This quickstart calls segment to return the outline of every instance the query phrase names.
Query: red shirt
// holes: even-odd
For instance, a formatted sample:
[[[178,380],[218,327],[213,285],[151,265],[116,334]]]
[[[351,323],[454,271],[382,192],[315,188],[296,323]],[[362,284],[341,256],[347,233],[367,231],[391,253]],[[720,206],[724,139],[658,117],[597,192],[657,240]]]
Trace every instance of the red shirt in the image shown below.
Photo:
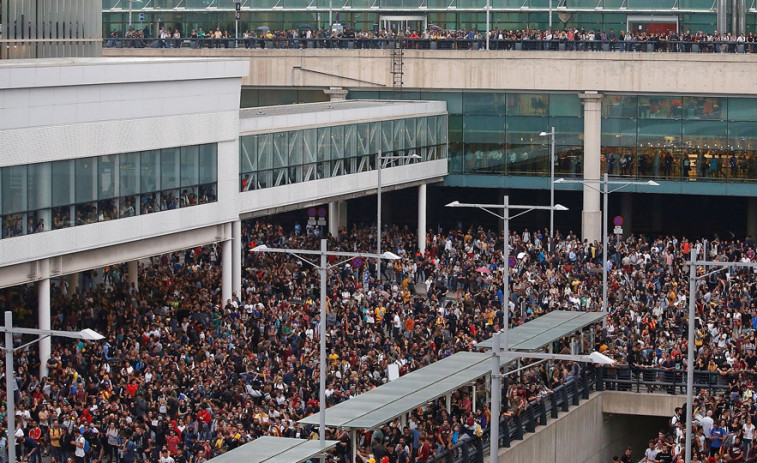
[[[40,442],[41,436],[41,430],[38,426],[34,428],[30,429],[28,433],[28,436],[33,439],[38,443]]]

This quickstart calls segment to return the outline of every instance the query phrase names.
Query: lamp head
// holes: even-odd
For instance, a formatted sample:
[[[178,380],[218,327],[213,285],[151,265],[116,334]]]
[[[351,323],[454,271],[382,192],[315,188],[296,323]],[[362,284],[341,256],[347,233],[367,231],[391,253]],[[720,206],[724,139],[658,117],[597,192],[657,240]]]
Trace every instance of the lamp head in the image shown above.
[[[555,180],[554,183],[564,183],[565,181],[565,179],[563,178],[559,178]]]
[[[613,359],[596,351],[591,353],[588,357],[594,364],[603,365],[607,365],[617,363]]]
[[[401,257],[391,252],[388,252],[388,251],[381,254],[382,259],[391,260],[397,260],[401,259]]]
[[[568,211],[569,209],[569,208],[560,204],[555,204],[553,209],[556,211]]]
[[[251,249],[251,252],[263,252],[269,249],[268,248],[266,245],[259,245]]]
[[[87,340],[95,341],[104,339],[105,337],[102,335],[91,329],[84,329],[79,332],[80,338],[80,339]]]
[[[544,137],[550,135],[550,133],[543,131],[539,134],[539,136]]]
[[[445,205],[445,207],[460,207],[460,204],[462,204],[458,201],[454,201]]]
[[[408,157],[411,159],[421,159],[421,156],[415,153],[414,153]]]
[[[647,183],[647,185],[652,186],[659,186],[660,184],[652,180],[649,180]]]

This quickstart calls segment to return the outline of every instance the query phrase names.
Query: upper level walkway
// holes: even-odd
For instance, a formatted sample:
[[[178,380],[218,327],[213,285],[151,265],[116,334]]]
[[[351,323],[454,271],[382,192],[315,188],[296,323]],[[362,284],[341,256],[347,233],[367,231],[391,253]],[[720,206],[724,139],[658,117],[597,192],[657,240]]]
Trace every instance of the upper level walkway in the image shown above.
[[[543,92],[601,92],[757,96],[757,81],[751,77],[757,73],[757,57],[753,54],[725,53],[693,53],[663,52],[653,53],[592,51],[510,50],[478,51],[439,49],[405,49],[402,56],[402,88],[431,90],[470,89],[489,89]],[[264,87],[302,87],[323,88],[335,86],[353,89],[390,89],[398,87],[392,72],[391,49],[285,48],[246,49],[206,48],[148,48],[104,48],[103,56],[247,57],[250,61],[250,73],[243,80],[243,86]],[[452,69],[468,69],[476,72],[451,72]]]

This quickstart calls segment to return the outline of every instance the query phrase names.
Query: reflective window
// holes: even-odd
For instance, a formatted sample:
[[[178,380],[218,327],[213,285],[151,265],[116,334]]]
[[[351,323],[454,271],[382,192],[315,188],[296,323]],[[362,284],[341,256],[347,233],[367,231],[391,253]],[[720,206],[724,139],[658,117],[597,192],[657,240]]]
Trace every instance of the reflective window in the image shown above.
[[[132,216],[216,201],[217,163],[217,144],[119,154],[65,161],[58,161],[0,168],[0,203],[2,215],[2,236],[5,238]],[[180,180],[182,189],[177,188]]]

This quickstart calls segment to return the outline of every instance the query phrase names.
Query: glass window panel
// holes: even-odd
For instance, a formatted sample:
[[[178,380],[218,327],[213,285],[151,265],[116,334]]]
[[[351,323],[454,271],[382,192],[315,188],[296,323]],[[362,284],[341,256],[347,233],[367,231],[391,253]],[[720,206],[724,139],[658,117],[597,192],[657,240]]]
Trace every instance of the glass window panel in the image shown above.
[[[405,123],[405,119],[398,119],[393,122],[393,150],[400,150],[406,148],[405,139],[405,129],[406,125]]]
[[[326,127],[324,128],[317,128],[317,139],[316,152],[318,161],[326,161],[330,160],[331,156],[331,127]]]
[[[241,173],[247,173],[254,172],[257,168],[257,136],[242,136],[240,142],[240,167]]]
[[[95,200],[97,196],[97,158],[75,159],[76,170],[75,191],[76,203],[80,203]]]
[[[206,184],[215,183],[217,180],[217,146],[214,142],[213,144],[200,145],[199,160],[199,184]]]
[[[369,123],[369,131],[370,133],[369,138],[369,142],[370,154],[374,154],[381,150],[381,122]]]
[[[602,146],[613,146],[636,147],[637,123],[637,119],[602,119]]]
[[[463,95],[463,114],[484,115],[505,115],[507,110],[506,106],[506,95],[503,93],[465,92]]]
[[[199,147],[196,146],[181,147],[181,162],[180,166],[181,184],[182,187],[197,185],[199,176]]]
[[[700,119],[725,120],[727,113],[727,99],[716,97],[684,97],[683,119]]]
[[[57,206],[68,205],[74,203],[74,190],[73,186],[74,182],[74,165],[73,161],[57,161],[52,163],[51,167],[52,173],[52,205]]]
[[[507,116],[543,116],[548,114],[549,102],[549,95],[543,94],[512,94],[507,94]]]
[[[757,132],[755,129],[755,124],[750,122],[730,122],[728,126],[729,141],[728,142],[732,149],[741,150],[745,149],[750,151],[757,150]]]
[[[639,96],[638,111],[639,109],[639,118],[648,119],[679,119],[681,116],[681,110],[683,102],[681,97],[655,96]]]
[[[356,155],[366,155],[370,154],[370,150],[369,139],[370,133],[369,124],[365,123],[361,123],[356,125]]]
[[[303,159],[303,163],[308,164],[313,163],[317,161],[317,129],[308,129],[303,131],[302,130]]]
[[[352,124],[350,125],[344,126],[344,158],[354,158],[357,154],[357,147],[356,143],[357,135],[357,124]]]
[[[381,149],[386,153],[393,151],[393,126],[392,121],[381,121],[381,143]]]
[[[140,176],[139,176],[141,192],[145,193],[157,191],[161,189],[160,183],[161,175],[160,176],[161,159],[159,150],[141,152],[140,157]]]
[[[139,193],[140,153],[129,153],[120,155],[119,164],[120,179],[119,184],[120,195],[122,196],[138,194]]]
[[[582,118],[564,117],[552,117],[550,120],[550,125],[555,127],[556,135],[556,144],[563,145],[583,145],[583,138],[584,122]],[[549,137],[543,137],[539,136],[539,143],[549,142]],[[537,137],[541,131],[536,132]],[[545,131],[550,131],[547,127]]]
[[[273,146],[272,150],[273,156],[273,167],[275,168],[286,167],[288,162],[288,132],[279,132],[273,134],[272,141],[273,139]]]
[[[687,121],[683,123],[683,146],[690,148],[705,149],[722,149],[727,148],[728,143],[727,134],[727,123],[718,121]]]
[[[680,121],[668,120],[648,120],[642,119],[638,121],[638,141],[637,145],[639,148],[652,147],[680,147],[681,141],[681,133],[682,129]]]
[[[419,146],[416,142],[417,131],[416,131],[417,119],[414,118],[404,119],[405,127],[404,131],[405,135],[405,148],[414,148]]]
[[[602,116],[606,118],[637,118],[638,96],[616,95],[606,95],[602,101]]]
[[[416,146],[423,147],[427,145],[428,120],[426,117],[416,118]]]
[[[288,166],[300,166],[303,161],[303,153],[302,155],[303,147],[303,131],[290,131],[288,138],[288,149],[289,157]]]
[[[2,209],[4,214],[10,214],[20,212],[25,212],[27,209],[27,166],[14,166],[2,168]]]
[[[259,135],[257,140],[258,148],[258,169],[263,170],[270,169],[272,164],[272,134],[266,134],[264,135]]]
[[[582,107],[580,99],[577,94],[554,94],[549,97],[549,112],[550,116],[581,117],[582,115]]]
[[[508,117],[506,123],[507,123],[506,144],[543,144],[544,142],[539,135],[545,128],[545,120],[541,118],[519,117]]]
[[[161,175],[161,189],[166,190],[180,187],[179,186],[180,174],[180,148],[169,148],[167,149],[162,149],[160,153],[160,161],[161,167],[160,171]]]
[[[51,163],[40,163],[36,164],[32,164],[28,166],[28,210],[34,210],[48,208],[51,206],[51,193],[52,183],[51,170],[52,168]]]
[[[100,156],[98,160],[98,194],[96,199],[110,199],[118,196],[118,155],[110,155],[108,156]]]
[[[331,128],[331,132],[330,136],[331,144],[331,149],[330,151],[332,160],[344,158],[344,126],[336,126]]]
[[[448,133],[448,116],[436,116],[437,128],[437,142],[440,144],[445,144],[449,142]]]
[[[728,98],[728,119],[735,121],[757,121],[757,98]]]
[[[488,143],[503,144],[505,139],[505,117],[499,116],[464,116],[463,125],[463,137],[466,144],[471,143]]]

